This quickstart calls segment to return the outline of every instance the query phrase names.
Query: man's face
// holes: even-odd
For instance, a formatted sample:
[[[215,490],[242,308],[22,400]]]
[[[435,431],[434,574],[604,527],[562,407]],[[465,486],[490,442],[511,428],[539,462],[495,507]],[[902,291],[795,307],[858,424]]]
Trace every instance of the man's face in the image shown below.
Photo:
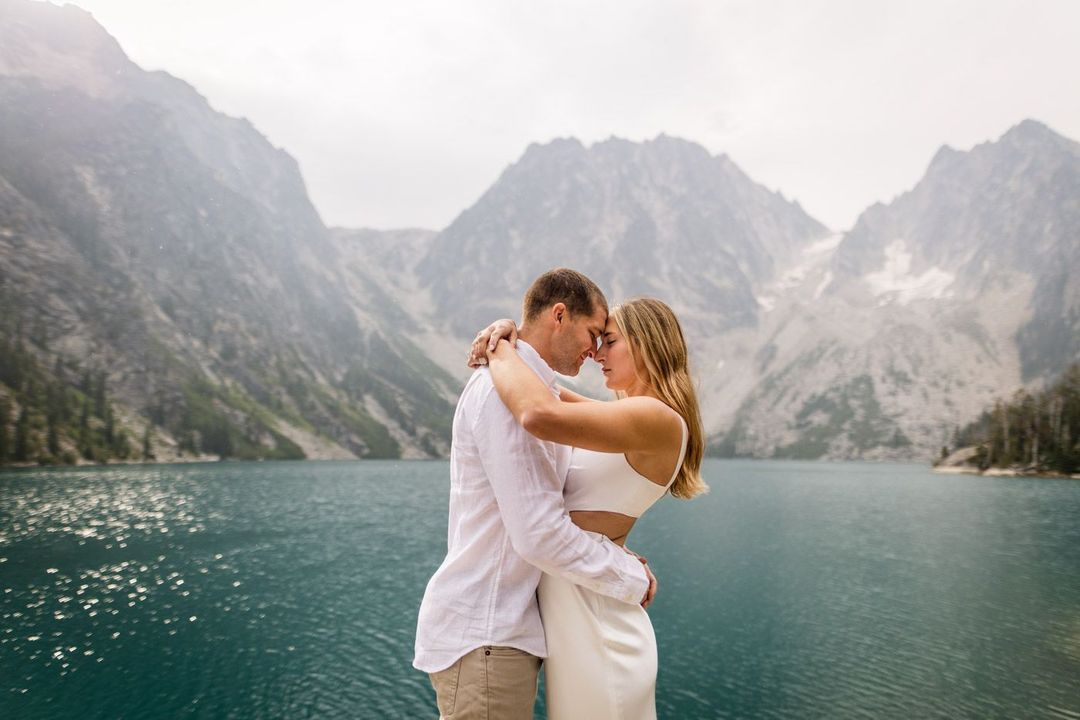
[[[552,338],[552,368],[561,374],[572,377],[578,374],[582,365],[597,349],[599,340],[603,334],[607,319],[607,307],[596,307],[592,315],[577,314],[573,315],[567,311],[563,313],[562,320]]]

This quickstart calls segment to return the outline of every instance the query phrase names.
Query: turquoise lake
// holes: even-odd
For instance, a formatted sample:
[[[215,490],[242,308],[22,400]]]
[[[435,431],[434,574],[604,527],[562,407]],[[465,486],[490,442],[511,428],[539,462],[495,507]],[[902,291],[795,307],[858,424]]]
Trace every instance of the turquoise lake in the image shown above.
[[[425,583],[445,552],[448,463],[368,461],[181,465],[3,471],[0,478],[0,718],[435,718],[434,696],[426,677],[410,668],[415,618]],[[1080,718],[1080,481],[938,475],[916,465],[712,460],[704,468],[712,493],[691,503],[665,498],[633,529],[629,545],[649,558],[660,580],[660,593],[650,612],[659,642],[658,710],[664,718]]]

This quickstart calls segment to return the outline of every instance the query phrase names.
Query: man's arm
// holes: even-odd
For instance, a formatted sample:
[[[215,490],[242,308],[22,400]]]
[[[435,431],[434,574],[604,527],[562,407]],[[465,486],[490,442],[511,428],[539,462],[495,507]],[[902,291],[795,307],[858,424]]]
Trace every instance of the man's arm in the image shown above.
[[[572,523],[565,509],[555,457],[549,446],[531,435],[518,424],[493,388],[484,388],[485,396],[478,399],[476,416],[472,419],[474,435],[485,472],[491,483],[513,549],[528,562],[548,573],[558,575],[601,594],[631,603],[641,603],[650,589],[650,583],[643,565],[638,559],[611,543],[600,543]]]

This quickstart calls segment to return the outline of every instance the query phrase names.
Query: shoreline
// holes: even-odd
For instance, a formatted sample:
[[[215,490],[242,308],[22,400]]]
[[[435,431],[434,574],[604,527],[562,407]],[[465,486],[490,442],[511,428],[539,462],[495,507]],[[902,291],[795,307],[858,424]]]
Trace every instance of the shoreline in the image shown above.
[[[990,477],[1026,477],[1056,479],[1080,479],[1080,473],[1072,474],[1050,470],[1031,470],[1015,468],[1000,468],[992,467],[982,471],[976,466],[935,466],[931,468],[932,472],[939,474],[954,475],[963,474]]]
[[[60,463],[56,464],[41,464],[34,462],[0,464],[0,472],[7,470],[48,469],[102,468],[121,466],[143,466],[188,465],[219,463],[323,462],[402,461],[426,462],[448,460],[446,458],[308,458],[283,460],[279,459],[253,459],[225,458],[205,456],[173,457],[160,460],[120,460],[101,463],[82,461],[72,465]],[[940,464],[929,467],[932,473],[944,475],[970,475],[992,477],[1026,477],[1056,479],[1080,479],[1080,473],[1072,474],[1050,470],[1032,470],[1020,468],[989,468],[981,471],[977,466]],[[720,460],[742,460],[789,461],[791,459],[757,458],[710,458]],[[869,462],[864,460],[811,460],[793,462]],[[923,464],[915,460],[907,462],[902,464]]]

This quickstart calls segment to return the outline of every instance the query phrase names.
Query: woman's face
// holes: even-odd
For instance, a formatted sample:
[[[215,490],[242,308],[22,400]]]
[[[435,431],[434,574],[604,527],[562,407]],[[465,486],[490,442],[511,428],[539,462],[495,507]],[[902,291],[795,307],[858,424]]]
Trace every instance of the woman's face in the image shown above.
[[[644,375],[639,373],[630,354],[628,342],[621,333],[617,324],[613,318],[609,317],[604,332],[599,349],[595,353],[594,358],[602,367],[606,387],[615,391],[628,391],[636,385],[641,384],[641,379]]]

